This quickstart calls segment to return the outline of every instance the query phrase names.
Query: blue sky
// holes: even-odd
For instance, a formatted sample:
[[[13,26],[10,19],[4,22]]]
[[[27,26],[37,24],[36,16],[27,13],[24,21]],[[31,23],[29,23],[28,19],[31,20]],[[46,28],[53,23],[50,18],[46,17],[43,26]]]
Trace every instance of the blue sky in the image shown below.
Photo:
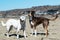
[[[0,11],[9,10],[14,9],[18,9],[29,8],[33,6],[38,6],[51,5],[60,5],[60,0],[0,0]]]

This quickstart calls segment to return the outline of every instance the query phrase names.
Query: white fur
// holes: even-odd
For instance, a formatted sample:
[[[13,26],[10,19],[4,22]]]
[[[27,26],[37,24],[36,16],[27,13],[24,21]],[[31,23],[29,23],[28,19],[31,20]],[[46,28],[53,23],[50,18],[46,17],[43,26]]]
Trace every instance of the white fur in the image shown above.
[[[2,26],[6,26],[6,23],[5,25],[3,21],[1,21]]]
[[[32,30],[34,29],[31,29],[32,35],[34,31]]]
[[[36,29],[34,30],[35,32],[35,38],[37,34],[37,33]]]
[[[4,22],[2,20],[1,23],[2,23],[2,26],[6,26],[8,32],[12,24],[13,25],[13,27],[17,29],[17,32],[16,32],[17,33],[17,38],[19,38],[19,36],[18,33],[21,28],[20,19],[22,20],[25,20],[26,17],[24,16],[24,17],[23,16],[22,17],[20,16],[20,19],[19,20],[16,20],[16,19],[8,19],[8,21],[4,24]],[[26,33],[25,33],[25,30],[23,29],[24,30],[24,36],[26,38]],[[9,37],[9,34],[7,33],[7,37]],[[24,17],[25,17],[25,18]]]
[[[36,29],[34,30],[35,29],[31,29],[33,35],[33,30],[35,34],[35,38],[36,37],[37,33]],[[31,24],[34,25],[34,24],[31,20]]]
[[[25,20],[25,16],[21,16],[20,19]]]
[[[31,20],[31,24],[34,25],[34,24]]]

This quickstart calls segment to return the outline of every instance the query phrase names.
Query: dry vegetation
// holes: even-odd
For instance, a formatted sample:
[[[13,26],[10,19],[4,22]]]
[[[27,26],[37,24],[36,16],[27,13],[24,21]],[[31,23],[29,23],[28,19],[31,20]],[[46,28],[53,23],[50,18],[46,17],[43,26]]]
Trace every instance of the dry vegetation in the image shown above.
[[[23,37],[23,33],[22,30],[18,33],[20,33],[20,37],[19,40],[56,40],[60,40],[60,17],[58,18],[54,21],[50,21],[50,24],[48,28],[49,32],[49,34],[47,38],[46,38],[44,34],[45,32],[42,26],[43,25],[39,25],[37,28],[37,37],[35,37],[33,36],[35,35],[31,36],[31,30],[29,29],[31,29],[28,21],[29,19],[27,17],[26,22],[26,30],[27,38],[26,39]],[[16,36],[14,35],[10,36],[10,38],[7,38],[5,34],[6,32],[6,27],[1,26],[1,22],[0,25],[0,40],[17,40]],[[13,30],[11,30],[10,34],[15,34],[15,30],[16,31],[13,27]],[[2,19],[5,23],[7,20],[7,18],[3,19],[5,18],[0,18],[0,22]]]

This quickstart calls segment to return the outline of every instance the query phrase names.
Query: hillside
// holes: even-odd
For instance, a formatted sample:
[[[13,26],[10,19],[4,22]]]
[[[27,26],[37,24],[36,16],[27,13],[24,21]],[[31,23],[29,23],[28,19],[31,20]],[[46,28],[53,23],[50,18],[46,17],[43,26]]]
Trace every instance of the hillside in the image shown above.
[[[3,16],[10,15],[21,15],[21,12],[24,11],[36,10],[36,11],[40,10],[41,12],[45,12],[46,10],[46,12],[50,10],[56,10],[60,11],[60,5],[55,6],[51,6],[47,5],[45,6],[35,6],[30,8],[20,9],[16,9],[4,11],[0,11],[0,16],[3,15]]]

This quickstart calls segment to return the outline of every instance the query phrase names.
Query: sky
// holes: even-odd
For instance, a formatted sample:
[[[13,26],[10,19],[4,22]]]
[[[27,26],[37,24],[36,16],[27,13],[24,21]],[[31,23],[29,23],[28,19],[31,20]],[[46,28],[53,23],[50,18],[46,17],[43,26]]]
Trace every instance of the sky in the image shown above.
[[[60,0],[0,0],[0,11],[10,10],[14,9],[18,9],[31,8],[33,6],[38,6],[51,5],[60,5]]]

